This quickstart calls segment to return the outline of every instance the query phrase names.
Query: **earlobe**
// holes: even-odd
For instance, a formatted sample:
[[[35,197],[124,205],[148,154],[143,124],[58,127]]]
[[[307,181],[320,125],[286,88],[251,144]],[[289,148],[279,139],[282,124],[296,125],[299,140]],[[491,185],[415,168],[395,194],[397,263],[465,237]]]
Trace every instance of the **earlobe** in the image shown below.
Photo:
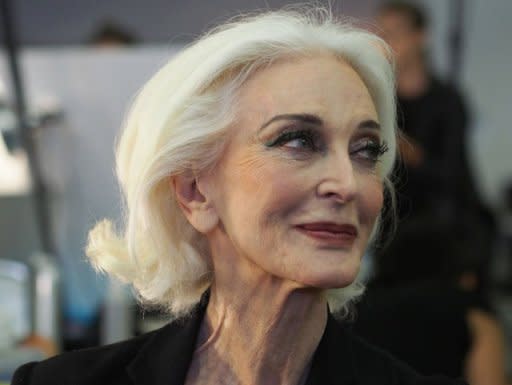
[[[187,219],[196,230],[202,233],[207,233],[213,230],[218,223],[218,217],[212,201],[206,192],[201,190],[196,176],[191,173],[189,173],[172,176],[170,182],[171,188],[175,194],[178,203]]]

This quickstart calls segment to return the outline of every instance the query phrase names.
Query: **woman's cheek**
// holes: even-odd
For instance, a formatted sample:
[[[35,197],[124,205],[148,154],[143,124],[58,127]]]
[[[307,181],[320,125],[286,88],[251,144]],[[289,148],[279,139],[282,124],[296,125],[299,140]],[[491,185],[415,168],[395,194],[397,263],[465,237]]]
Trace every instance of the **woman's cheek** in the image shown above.
[[[383,202],[384,198],[383,193],[383,184],[381,180],[377,178],[372,178],[363,185],[362,204],[363,204],[362,211],[363,217],[365,222],[373,224],[382,210]]]
[[[261,194],[273,196],[292,193],[301,185],[296,180],[296,171],[290,161],[285,159],[281,156],[258,151],[252,154],[250,152],[241,157],[236,167],[238,172],[233,176],[237,183],[243,182],[242,184],[244,191],[252,195]]]

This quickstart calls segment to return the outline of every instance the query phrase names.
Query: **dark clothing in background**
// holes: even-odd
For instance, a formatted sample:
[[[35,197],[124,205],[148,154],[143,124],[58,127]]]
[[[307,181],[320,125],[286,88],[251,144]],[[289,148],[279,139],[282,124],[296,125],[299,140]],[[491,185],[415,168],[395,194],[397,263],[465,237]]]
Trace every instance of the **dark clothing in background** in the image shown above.
[[[468,112],[460,94],[453,86],[443,83],[436,78],[431,77],[429,86],[425,93],[417,97],[406,99],[398,96],[398,126],[404,133],[420,144],[424,151],[425,157],[421,166],[417,168],[405,168],[404,182],[398,182],[402,187],[400,192],[410,200],[412,212],[422,212],[428,210],[433,210],[440,215],[450,215],[445,210],[456,210],[462,207],[470,197],[466,194],[472,186],[466,151],[466,146],[468,122]]]
[[[376,280],[390,282],[407,279],[411,281],[436,276],[455,278],[464,272],[475,272],[479,277],[482,284],[486,279],[486,273],[492,235],[492,217],[479,199],[471,173],[467,153],[468,113],[464,101],[456,88],[431,76],[429,87],[422,95],[407,99],[398,96],[398,127],[423,149],[424,159],[419,167],[411,167],[399,162],[395,172],[398,215],[398,229],[388,247],[376,250]]]
[[[424,157],[422,164],[417,168],[399,163],[397,188],[398,227],[388,247],[376,250],[374,276],[358,309],[354,331],[370,342],[385,349],[411,365],[422,374],[442,374],[458,377],[464,374],[464,364],[471,347],[471,336],[466,317],[470,309],[489,310],[482,287],[490,254],[491,233],[482,219],[484,210],[474,187],[466,152],[467,144],[468,114],[461,96],[454,87],[431,77],[430,85],[424,94],[412,99],[398,98],[398,123],[403,132],[423,149]],[[458,279],[465,273],[475,274],[480,285],[470,293],[458,289]]]
[[[354,332],[373,344],[386,350],[405,362],[423,375],[442,374],[456,378],[463,376],[466,357],[471,347],[471,336],[467,321],[467,315],[470,309],[478,309],[490,313],[490,306],[476,294],[460,290],[455,285],[435,280],[428,280],[406,285],[386,287],[369,287],[364,298],[358,305]]]
[[[123,342],[107,346],[68,353],[39,363],[29,363],[18,369],[13,380],[12,385],[44,385],[48,384],[71,385],[124,385],[128,384],[147,385],[183,385],[192,358],[200,325],[205,313],[206,304],[200,305],[189,319],[174,322],[154,332]],[[439,376],[433,377],[421,376],[404,364],[382,351],[370,345],[351,334],[345,327],[329,316],[324,334],[314,355],[306,385],[455,385],[464,383]]]

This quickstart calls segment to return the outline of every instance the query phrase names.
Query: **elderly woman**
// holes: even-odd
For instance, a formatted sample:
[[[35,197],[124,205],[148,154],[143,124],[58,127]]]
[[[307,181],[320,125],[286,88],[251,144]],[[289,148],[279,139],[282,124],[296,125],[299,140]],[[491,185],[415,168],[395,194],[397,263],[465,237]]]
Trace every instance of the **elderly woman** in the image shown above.
[[[395,155],[395,113],[393,75],[388,49],[378,37],[334,20],[327,12],[280,12],[263,14],[220,27],[193,44],[163,67],[140,92],[126,122],[117,153],[118,175],[126,201],[126,228],[122,238],[115,234],[109,222],[99,223],[91,232],[87,253],[96,267],[132,284],[142,301],[166,307],[175,320],[160,330],[114,345],[70,353],[43,362],[26,364],[17,371],[13,384],[252,384],[451,384],[447,379],[423,378],[393,358],[354,337],[332,317],[344,318],[348,303],[362,292],[362,285],[356,280],[362,255],[375,234],[383,204],[383,189]]]

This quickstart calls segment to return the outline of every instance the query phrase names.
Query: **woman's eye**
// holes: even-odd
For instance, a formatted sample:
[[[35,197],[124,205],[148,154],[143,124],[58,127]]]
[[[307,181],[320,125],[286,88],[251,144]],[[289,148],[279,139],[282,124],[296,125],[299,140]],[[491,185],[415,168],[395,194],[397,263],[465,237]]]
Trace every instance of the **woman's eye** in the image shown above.
[[[369,162],[375,163],[388,151],[388,147],[386,142],[380,143],[378,141],[371,139],[365,139],[357,145],[355,149],[351,153],[361,158],[366,161],[371,161]]]
[[[312,148],[314,147],[314,143],[308,138],[297,138],[291,140],[284,144],[284,146],[292,148],[298,148],[296,149],[303,148]]]
[[[316,150],[317,146],[314,133],[307,131],[289,131],[291,132],[286,132],[280,135],[274,140],[271,143],[267,144],[270,147],[282,147],[299,150]]]

